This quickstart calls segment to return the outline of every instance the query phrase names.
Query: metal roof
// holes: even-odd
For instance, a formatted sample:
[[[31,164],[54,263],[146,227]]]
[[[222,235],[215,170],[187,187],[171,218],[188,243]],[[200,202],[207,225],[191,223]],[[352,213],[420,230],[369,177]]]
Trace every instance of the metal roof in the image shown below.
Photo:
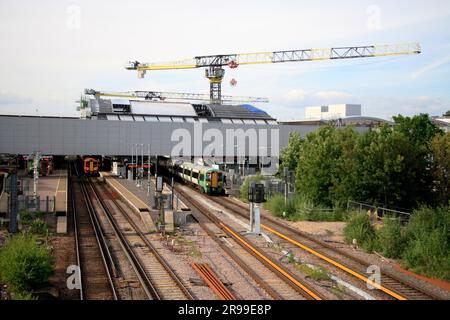
[[[195,111],[191,104],[183,103],[168,103],[160,102],[144,101],[130,100],[132,114],[160,115],[173,116],[197,116]]]

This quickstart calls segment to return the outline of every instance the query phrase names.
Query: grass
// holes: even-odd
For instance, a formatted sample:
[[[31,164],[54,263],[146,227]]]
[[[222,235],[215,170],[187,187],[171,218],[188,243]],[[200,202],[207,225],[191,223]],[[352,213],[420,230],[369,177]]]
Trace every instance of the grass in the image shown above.
[[[299,196],[295,196],[291,201],[286,204],[285,203],[284,195],[278,194],[272,197],[264,204],[264,208],[270,211],[273,215],[291,221],[343,221],[346,219],[347,215],[345,211],[338,209],[332,209],[318,206],[314,206],[311,202]]]
[[[188,246],[189,250],[189,255],[197,259],[200,259],[202,256],[201,252],[197,247],[194,240],[188,240],[182,236],[181,235],[177,235],[175,238],[176,241],[180,243],[182,243]]]
[[[401,258],[403,252],[407,241],[405,234],[404,229],[401,224],[400,219],[387,217],[383,219],[383,225],[377,233],[379,245],[380,250],[383,255],[389,258],[394,258],[396,259]]]
[[[426,207],[415,210],[408,225],[402,226],[399,219],[388,217],[384,217],[382,226],[379,230],[375,230],[368,216],[364,214],[356,214],[352,216],[344,230],[345,239],[347,243],[352,243],[355,238],[358,245],[368,252],[379,251],[384,255],[389,258],[399,259],[403,266],[423,275],[441,279],[450,280],[450,207],[447,206],[434,209]]]
[[[402,254],[402,259],[403,265],[427,276],[440,278],[450,280],[450,206],[433,209],[426,207],[419,209],[414,212],[410,222],[405,231],[405,236],[408,242]]]
[[[203,256],[202,255],[199,249],[196,247],[195,242],[196,241],[190,240],[189,240],[185,243],[189,246],[190,250],[190,255],[197,259],[199,259]]]
[[[307,276],[316,281],[326,281],[331,280],[330,276],[327,271],[327,270],[322,267],[313,267],[307,264],[297,264],[296,267],[298,269],[307,275]]]
[[[26,233],[34,234],[39,235],[48,235],[48,227],[44,220],[42,219],[45,215],[47,213],[43,212],[23,212],[21,215],[21,221]]]
[[[357,245],[361,247],[368,252],[372,252],[376,248],[377,242],[377,236],[376,231],[370,220],[370,219],[367,215],[363,214],[356,213],[351,216],[344,230],[344,235],[346,243],[353,243],[354,240],[356,240]]]
[[[4,247],[0,250],[0,280],[8,285],[10,293],[17,299],[28,299],[32,298],[31,291],[47,282],[48,278],[53,272],[53,258],[49,248],[37,244],[37,237],[26,234],[20,234],[9,239]]]

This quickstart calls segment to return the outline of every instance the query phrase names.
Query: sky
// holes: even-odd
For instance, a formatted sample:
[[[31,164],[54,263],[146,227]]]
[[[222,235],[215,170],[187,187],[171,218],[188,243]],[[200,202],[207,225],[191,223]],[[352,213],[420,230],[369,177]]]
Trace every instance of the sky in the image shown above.
[[[279,120],[303,119],[306,106],[339,103],[361,103],[363,115],[389,119],[397,114],[410,115],[421,113],[441,115],[450,108],[450,0],[408,1],[347,0],[335,1],[272,1],[260,0],[216,2],[208,1],[64,1],[0,0],[0,114],[19,114],[77,116],[77,101],[85,88],[116,91],[143,90],[209,93],[209,85],[202,69],[149,72],[144,79],[138,79],[136,72],[124,70],[126,61],[154,62],[176,60],[200,55],[247,52],[420,42],[423,52],[419,55],[327,61],[242,66],[232,70],[227,68],[222,88],[222,94],[267,97],[270,103],[257,105]],[[235,87],[230,85],[231,78],[238,82]]]

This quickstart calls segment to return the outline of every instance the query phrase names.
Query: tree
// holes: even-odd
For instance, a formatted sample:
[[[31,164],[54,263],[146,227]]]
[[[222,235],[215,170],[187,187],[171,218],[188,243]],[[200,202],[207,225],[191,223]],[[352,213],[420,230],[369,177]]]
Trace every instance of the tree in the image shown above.
[[[414,207],[416,203],[421,201],[421,195],[417,188],[415,147],[404,135],[386,125],[382,127],[378,131],[374,131],[363,134],[359,140],[358,145],[357,164],[358,162],[357,175],[357,185],[355,198],[361,201],[393,207]]]
[[[450,109],[443,115],[446,116],[450,117]]]
[[[412,142],[419,148],[423,148],[428,151],[429,144],[435,135],[442,132],[431,120],[428,114],[421,114],[413,117],[405,117],[401,115],[394,117],[395,125],[395,130],[403,134]]]
[[[417,193],[421,195],[421,202],[429,204],[433,202],[433,194],[432,190],[433,180],[431,168],[432,164],[431,150],[430,148],[432,139],[438,134],[442,134],[444,132],[435,125],[427,114],[421,114],[411,117],[404,117],[400,115],[394,118],[396,124],[394,130],[404,135],[414,146],[414,151],[411,155],[416,160],[410,165],[413,165],[411,169],[415,177],[414,185],[410,186],[409,192],[412,192],[411,196],[416,197]]]
[[[298,132],[290,132],[288,144],[286,148],[282,150],[281,155],[281,159],[280,171],[281,173],[286,166],[291,171],[296,169],[299,160],[300,154],[300,150],[303,140]]]
[[[315,204],[329,206],[334,205],[341,206],[353,194],[355,171],[354,155],[357,138],[357,133],[350,127],[343,129],[337,129],[332,126],[328,125],[322,127],[316,131],[309,134],[304,142],[300,145],[299,160],[296,175],[296,182],[297,192]]]
[[[444,205],[449,204],[450,196],[450,132],[449,133],[436,135],[433,139],[431,143],[431,150],[433,161],[432,172],[435,189],[439,203],[439,204]]]

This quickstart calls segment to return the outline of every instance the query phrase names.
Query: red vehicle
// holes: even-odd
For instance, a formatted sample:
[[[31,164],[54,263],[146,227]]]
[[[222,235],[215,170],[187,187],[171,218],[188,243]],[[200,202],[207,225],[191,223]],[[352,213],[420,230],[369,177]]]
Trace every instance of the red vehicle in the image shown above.
[[[85,157],[83,160],[83,170],[86,175],[94,176],[98,176],[99,172],[99,160],[95,158],[89,157]]]

